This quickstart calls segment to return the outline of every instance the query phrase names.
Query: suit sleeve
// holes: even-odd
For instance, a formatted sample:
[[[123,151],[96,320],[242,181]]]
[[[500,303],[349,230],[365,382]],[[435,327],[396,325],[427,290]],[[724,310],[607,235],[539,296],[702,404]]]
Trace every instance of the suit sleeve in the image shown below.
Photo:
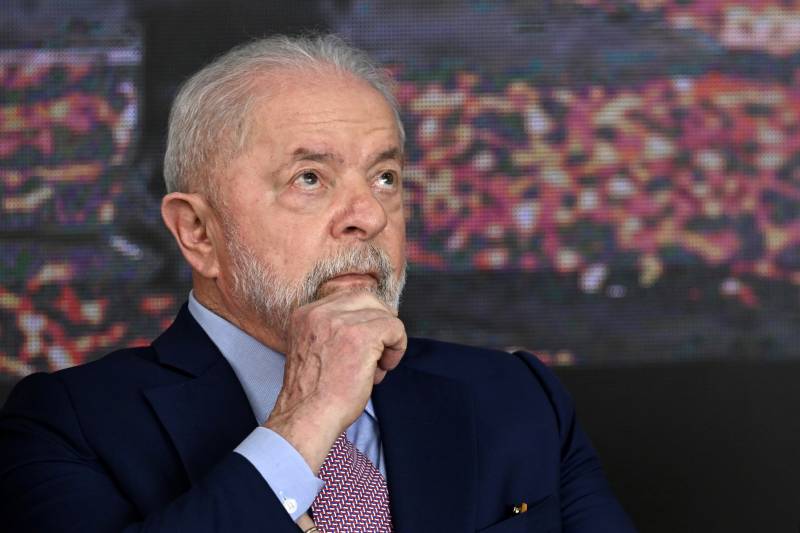
[[[573,402],[555,375],[533,355],[525,352],[515,352],[519,357],[529,366],[547,394],[557,417],[561,447],[561,462],[560,493],[563,528],[564,533],[634,533],[635,529],[627,515],[612,492],[596,454],[587,435],[577,421]]]
[[[83,436],[68,393],[57,376],[37,374],[24,379],[16,386],[0,413],[0,513],[3,530],[13,533],[22,532],[104,533],[109,532],[184,532],[201,533],[214,531],[296,533],[298,529],[257,470],[241,455],[231,452],[209,471],[206,477],[157,511],[144,515],[124,493]]]

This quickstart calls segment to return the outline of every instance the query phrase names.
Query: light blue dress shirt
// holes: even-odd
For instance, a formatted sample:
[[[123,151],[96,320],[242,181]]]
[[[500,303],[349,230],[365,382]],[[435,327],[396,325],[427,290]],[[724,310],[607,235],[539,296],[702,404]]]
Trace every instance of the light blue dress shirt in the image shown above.
[[[189,296],[188,309],[194,318],[214,343],[231,366],[243,388],[256,420],[261,424],[266,420],[273,409],[282,386],[285,360],[283,355],[276,352],[199,303],[192,292]],[[294,520],[307,511],[325,483],[315,476],[308,465],[296,449],[278,434],[259,425],[234,451],[247,458],[261,474]],[[347,429],[347,436],[361,452],[373,462],[385,477],[386,472],[377,419],[370,398],[363,414]]]

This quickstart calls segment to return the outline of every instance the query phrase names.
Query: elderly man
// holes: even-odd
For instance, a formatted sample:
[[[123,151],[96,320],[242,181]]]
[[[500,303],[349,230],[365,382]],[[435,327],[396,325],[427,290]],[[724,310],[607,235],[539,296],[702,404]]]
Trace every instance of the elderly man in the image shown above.
[[[404,281],[403,130],[389,79],[368,57],[332,36],[262,39],[229,52],[193,76],[179,92],[171,114],[165,168],[168,193],[162,201],[162,217],[192,269],[194,289],[172,325],[150,347],[122,350],[83,367],[27,377],[13,391],[0,418],[0,504],[6,532],[204,531],[492,531],[632,531],[632,527],[610,491],[585,434],[577,424],[570,401],[551,373],[529,354],[509,354],[407,337],[396,310]]]

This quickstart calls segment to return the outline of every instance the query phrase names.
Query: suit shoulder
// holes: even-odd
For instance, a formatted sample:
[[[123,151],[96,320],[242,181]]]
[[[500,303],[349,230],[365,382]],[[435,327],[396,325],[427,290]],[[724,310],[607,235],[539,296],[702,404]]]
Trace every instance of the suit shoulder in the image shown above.
[[[114,351],[98,359],[79,365],[58,371],[53,374],[69,385],[87,382],[106,381],[124,381],[135,380],[138,375],[150,372],[159,365],[155,361],[155,353],[151,346],[142,347],[126,348]]]
[[[415,338],[409,340],[408,364],[415,369],[451,379],[466,384],[478,395],[488,394],[497,396],[511,393],[521,400],[523,396],[547,403],[560,420],[570,418],[573,407],[571,398],[554,372],[543,363],[533,354],[522,351],[511,353],[502,350],[483,348],[429,339]]]
[[[532,354],[523,355],[496,349],[492,349],[422,338],[411,338],[406,356],[409,365],[421,370],[459,380],[471,381],[476,379],[482,382],[492,378],[507,378],[521,373],[530,377],[530,373],[552,375],[551,371]]]
[[[86,385],[94,385],[98,383],[122,379],[129,379],[132,373],[137,374],[137,369],[146,366],[152,366],[154,355],[150,347],[120,349],[98,359],[79,365],[59,370],[51,373],[39,372],[26,376],[15,385],[8,399],[14,401],[38,399],[43,399],[50,404],[54,403],[48,396],[54,394],[62,394],[66,391]]]
[[[163,366],[157,361],[155,350],[150,346],[117,350],[90,362],[56,372],[50,375],[62,384],[78,412],[103,404],[108,408],[126,405],[139,405],[141,401],[141,390],[173,383],[182,378],[181,374]]]
[[[413,358],[429,358],[433,357],[437,358],[450,359],[454,358],[474,361],[487,360],[490,358],[509,354],[501,350],[456,343],[426,338],[410,337],[407,355]]]

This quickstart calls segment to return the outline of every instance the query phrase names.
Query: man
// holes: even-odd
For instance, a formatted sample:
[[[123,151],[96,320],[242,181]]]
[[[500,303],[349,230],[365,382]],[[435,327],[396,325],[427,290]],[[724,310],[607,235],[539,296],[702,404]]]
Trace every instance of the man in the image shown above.
[[[162,203],[162,216],[193,272],[193,292],[172,326],[149,347],[119,351],[86,366],[27,378],[15,388],[0,417],[0,498],[4,527],[13,531],[347,531],[632,531],[630,524],[609,489],[588,440],[576,422],[570,402],[552,374],[530,355],[501,353],[407,337],[396,311],[404,280],[404,217],[402,199],[403,131],[388,78],[366,56],[331,36],[304,38],[272,37],[231,51],[192,77],[178,94],[171,114],[165,168],[168,193]]]

